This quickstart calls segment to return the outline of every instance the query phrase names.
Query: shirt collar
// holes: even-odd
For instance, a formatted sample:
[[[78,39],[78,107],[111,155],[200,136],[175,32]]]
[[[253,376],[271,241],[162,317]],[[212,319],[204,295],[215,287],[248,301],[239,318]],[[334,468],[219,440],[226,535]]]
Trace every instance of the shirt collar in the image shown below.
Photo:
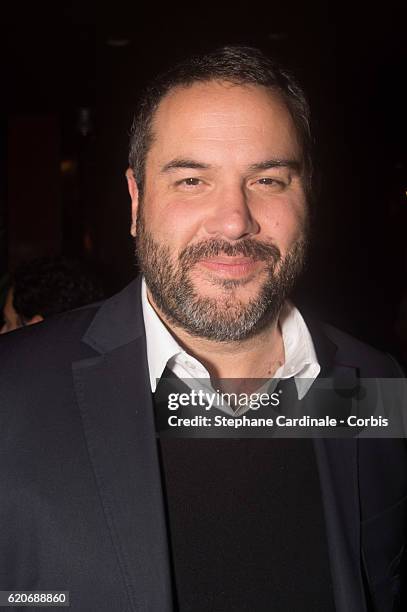
[[[311,335],[300,312],[291,302],[287,301],[282,308],[279,319],[279,323],[282,334],[285,353],[285,362],[275,373],[274,378],[287,378],[294,377],[299,399],[303,398],[319,373],[320,369]],[[178,343],[161,320],[149,302],[147,295],[146,283],[143,276],[141,290],[143,315],[146,334],[147,353],[151,390],[155,392],[158,381],[161,377],[168,362],[180,355],[186,355],[185,351]]]
[[[294,377],[299,399],[303,398],[320,372],[321,369],[317,357],[313,341],[309,330],[299,310],[290,302],[286,301],[280,313],[279,322],[282,334],[285,353],[285,362],[277,371],[274,376],[276,378],[287,378]]]
[[[152,392],[156,391],[157,382],[161,377],[168,362],[171,358],[183,352],[182,348],[177,342],[160,319],[148,300],[146,284],[144,277],[142,279],[141,293],[143,316],[146,333],[147,355],[150,381]]]

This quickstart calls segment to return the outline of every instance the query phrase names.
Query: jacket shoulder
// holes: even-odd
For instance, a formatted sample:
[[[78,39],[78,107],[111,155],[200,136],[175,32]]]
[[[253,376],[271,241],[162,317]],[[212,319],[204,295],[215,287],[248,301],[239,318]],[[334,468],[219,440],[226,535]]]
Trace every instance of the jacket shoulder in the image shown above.
[[[343,365],[348,365],[358,368],[362,377],[384,377],[382,378],[404,377],[405,375],[401,367],[393,356],[387,353],[377,349],[365,342],[329,324],[323,323],[321,326],[323,332],[337,348],[335,359],[336,363]]]
[[[59,358],[72,360],[79,359],[83,356],[89,356],[90,349],[81,342],[83,335],[98,311],[102,303],[97,303],[53,316],[39,323],[21,328],[0,337],[0,360],[2,364],[2,371],[17,368],[29,368],[31,364],[46,364],[57,361]]]

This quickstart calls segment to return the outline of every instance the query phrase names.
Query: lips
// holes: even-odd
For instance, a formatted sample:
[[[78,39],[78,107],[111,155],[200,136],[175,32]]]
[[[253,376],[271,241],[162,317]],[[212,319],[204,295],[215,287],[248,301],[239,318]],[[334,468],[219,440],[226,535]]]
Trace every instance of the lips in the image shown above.
[[[200,260],[198,263],[209,271],[235,277],[245,276],[251,273],[259,266],[260,262],[250,258],[240,257],[235,257],[222,256]]]

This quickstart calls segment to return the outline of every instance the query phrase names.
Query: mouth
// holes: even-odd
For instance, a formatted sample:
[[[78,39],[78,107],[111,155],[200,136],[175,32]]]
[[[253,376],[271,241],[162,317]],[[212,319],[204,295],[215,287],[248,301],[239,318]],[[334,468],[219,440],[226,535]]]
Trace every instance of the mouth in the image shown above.
[[[258,260],[254,260],[250,258],[240,257],[220,256],[206,259],[203,259],[198,262],[199,265],[210,271],[225,277],[236,278],[241,278],[253,273],[261,266],[262,262]]]

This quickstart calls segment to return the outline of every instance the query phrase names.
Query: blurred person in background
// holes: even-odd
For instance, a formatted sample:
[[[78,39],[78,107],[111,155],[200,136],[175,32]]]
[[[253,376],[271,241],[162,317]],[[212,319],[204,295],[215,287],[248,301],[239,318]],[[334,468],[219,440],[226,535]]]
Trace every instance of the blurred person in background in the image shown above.
[[[3,324],[0,330],[1,334],[16,330],[21,327],[41,322],[44,318],[100,300],[103,296],[103,292],[96,281],[82,269],[78,263],[63,256],[37,258],[19,265],[12,276],[9,285],[3,310]]]

